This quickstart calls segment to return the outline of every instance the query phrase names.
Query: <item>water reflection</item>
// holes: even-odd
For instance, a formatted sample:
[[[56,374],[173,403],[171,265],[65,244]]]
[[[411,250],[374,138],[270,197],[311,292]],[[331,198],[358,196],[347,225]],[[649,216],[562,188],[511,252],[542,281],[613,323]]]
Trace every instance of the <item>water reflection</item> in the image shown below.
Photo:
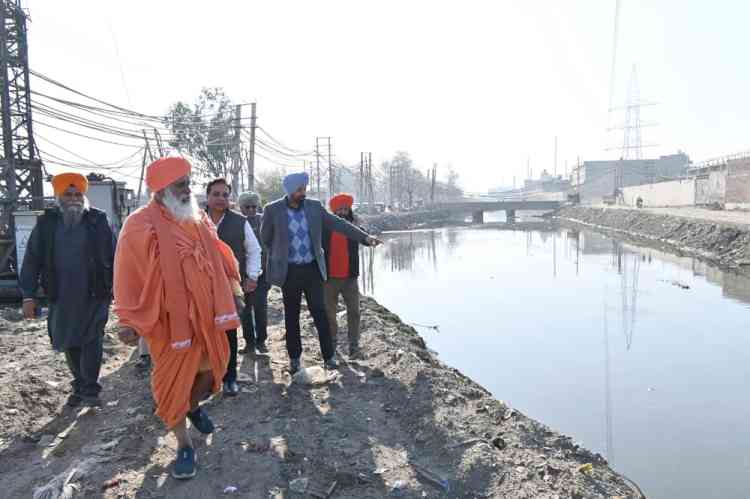
[[[409,322],[440,325],[440,334],[424,331],[425,341],[450,364],[469,374],[495,394],[606,456],[610,463],[645,487],[650,497],[710,497],[699,477],[712,472],[734,477],[718,497],[745,497],[740,490],[750,462],[745,456],[750,437],[737,444],[737,431],[750,415],[750,404],[744,395],[746,379],[750,378],[750,339],[746,338],[747,307],[750,302],[750,279],[720,271],[696,260],[626,243],[598,234],[575,230],[514,232],[491,229],[445,229],[385,235],[383,248],[362,250],[362,289]]]

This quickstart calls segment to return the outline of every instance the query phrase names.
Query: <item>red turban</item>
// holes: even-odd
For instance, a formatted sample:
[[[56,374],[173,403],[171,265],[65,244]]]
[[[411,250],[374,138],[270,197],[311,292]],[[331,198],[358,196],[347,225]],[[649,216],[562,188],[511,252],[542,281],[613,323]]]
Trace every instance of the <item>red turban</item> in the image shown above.
[[[55,195],[59,197],[70,187],[75,187],[82,193],[86,193],[88,189],[88,180],[83,175],[76,173],[63,173],[54,176],[52,180],[52,184]]]
[[[352,195],[348,194],[339,194],[329,199],[329,204],[332,211],[336,211],[341,208],[346,207],[351,209],[353,204],[354,199]]]
[[[147,167],[146,178],[146,183],[149,189],[153,192],[159,192],[179,179],[190,174],[191,170],[191,165],[186,159],[179,157],[163,157],[153,162]]]

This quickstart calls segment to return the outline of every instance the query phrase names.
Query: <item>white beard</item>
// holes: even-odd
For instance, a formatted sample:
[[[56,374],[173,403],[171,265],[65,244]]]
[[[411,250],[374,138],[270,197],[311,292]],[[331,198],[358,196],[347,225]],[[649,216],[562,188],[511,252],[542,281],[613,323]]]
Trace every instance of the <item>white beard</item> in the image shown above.
[[[80,223],[83,213],[90,208],[89,200],[85,195],[81,204],[72,204],[65,206],[62,201],[58,198],[58,205],[61,211],[65,227],[68,228],[76,226]]]
[[[193,194],[190,194],[188,202],[183,202],[178,198],[168,189],[166,189],[163,198],[163,204],[178,221],[199,221],[201,218],[201,211],[196,198]]]

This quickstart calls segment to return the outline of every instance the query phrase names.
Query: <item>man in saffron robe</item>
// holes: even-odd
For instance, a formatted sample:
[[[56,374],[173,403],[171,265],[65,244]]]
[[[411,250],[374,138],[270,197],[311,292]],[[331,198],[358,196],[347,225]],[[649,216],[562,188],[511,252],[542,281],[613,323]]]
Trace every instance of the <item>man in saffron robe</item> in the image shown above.
[[[115,258],[114,292],[115,312],[119,319],[121,341],[134,346],[140,337],[145,338],[151,354],[153,366],[151,381],[157,414],[174,433],[178,443],[178,453],[171,475],[179,479],[192,478],[196,472],[196,456],[186,423],[188,418],[196,429],[205,434],[213,432],[213,424],[198,402],[220,388],[227,366],[229,351],[226,332],[240,325],[238,310],[243,296],[238,265],[229,247],[218,238],[215,227],[199,207],[190,189],[191,164],[183,158],[165,157],[153,162],[147,169],[146,182],[153,195],[152,200],[129,217],[123,225]]]

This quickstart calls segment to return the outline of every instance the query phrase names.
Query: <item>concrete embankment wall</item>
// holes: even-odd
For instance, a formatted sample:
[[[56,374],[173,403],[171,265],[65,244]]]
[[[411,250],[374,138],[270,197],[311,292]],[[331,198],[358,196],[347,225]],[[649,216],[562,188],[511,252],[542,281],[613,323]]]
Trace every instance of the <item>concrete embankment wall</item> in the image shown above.
[[[739,227],[717,223],[628,209],[575,206],[564,208],[556,214],[555,218],[565,224],[573,224],[607,232],[611,231],[640,243],[653,244],[683,254],[694,256],[725,269],[732,269],[750,276],[750,231]]]
[[[638,198],[642,198],[644,206],[659,207],[667,207],[692,206],[696,204],[696,188],[695,179],[683,179],[679,180],[637,186],[627,187],[623,189],[623,198],[627,206],[635,206]]]

